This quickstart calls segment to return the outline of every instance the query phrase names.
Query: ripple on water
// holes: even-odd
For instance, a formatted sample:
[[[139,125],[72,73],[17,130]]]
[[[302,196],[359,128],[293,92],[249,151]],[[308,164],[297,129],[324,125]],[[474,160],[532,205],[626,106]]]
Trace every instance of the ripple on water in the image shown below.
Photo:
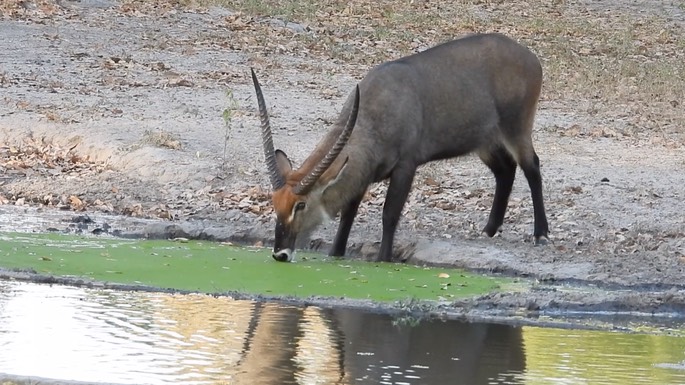
[[[0,383],[7,375],[58,379],[57,383],[71,381],[129,384],[380,384],[633,384],[685,384],[685,338],[582,330],[567,330],[434,320],[412,325],[398,323],[389,316],[344,309],[326,309],[234,300],[203,295],[181,295],[101,290],[0,281]]]
[[[217,299],[202,295],[177,296],[151,293],[135,293],[98,290],[85,290],[71,287],[0,283],[0,373],[89,382],[109,382],[126,384],[207,383],[206,373],[210,373],[213,381],[228,380],[230,371],[223,372],[217,362],[226,362],[233,354],[235,362],[242,347],[236,338],[228,338],[232,345],[216,337],[222,334],[231,337],[238,322],[228,321],[212,324],[211,320],[219,321],[218,313],[226,315],[221,305],[230,302],[232,315],[239,319],[249,317],[252,303]],[[203,331],[212,331],[214,335],[204,335]],[[210,298],[213,306],[204,306]]]

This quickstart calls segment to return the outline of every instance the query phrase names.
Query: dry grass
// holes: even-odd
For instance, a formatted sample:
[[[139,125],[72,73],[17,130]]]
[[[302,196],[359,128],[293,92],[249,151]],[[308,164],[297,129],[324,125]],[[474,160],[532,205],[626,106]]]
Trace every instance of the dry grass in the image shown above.
[[[683,97],[684,87],[679,87],[671,81],[685,81],[682,77],[685,60],[685,34],[682,26],[670,20],[669,15],[645,17],[641,14],[631,14],[631,10],[595,11],[558,1],[505,2],[501,1],[456,1],[444,6],[438,2],[407,2],[395,0],[372,1],[368,0],[345,1],[339,0],[303,1],[285,0],[264,2],[253,0],[205,0],[198,3],[217,3],[243,12],[251,17],[276,17],[308,25],[316,36],[316,40],[296,35],[287,37],[311,44],[310,50],[329,55],[349,51],[350,55],[346,59],[353,62],[380,62],[471,32],[497,31],[516,37],[536,51],[545,63],[553,97],[573,94],[627,98],[635,95],[635,91],[648,93],[651,98],[656,96],[658,101],[667,101]]]
[[[18,143],[0,143],[0,174],[7,176],[14,174],[23,174],[28,170],[50,175],[67,174],[73,174],[86,171],[99,172],[105,171],[106,167],[104,163],[91,160],[90,157],[78,155],[76,149],[81,142],[81,137],[72,138],[68,147],[63,147],[44,137],[36,137],[30,134]]]
[[[63,8],[55,0],[0,0],[0,16],[4,17],[15,18],[38,17],[49,17],[61,13]]]
[[[341,70],[361,77],[372,65],[420,50],[446,40],[472,32],[500,32],[516,38],[537,53],[542,60],[546,76],[542,98],[546,101],[561,102],[585,114],[599,114],[609,119],[625,121],[622,135],[650,132],[662,135],[682,135],[683,107],[685,92],[685,24],[662,9],[665,5],[645,2],[635,7],[624,7],[618,2],[613,7],[591,8],[583,4],[561,0],[534,0],[511,2],[501,0],[421,1],[380,0],[147,0],[124,0],[120,8],[124,13],[152,16],[180,8],[198,11],[217,5],[236,11],[216,25],[230,33],[200,35],[197,43],[218,44],[251,54],[254,61],[264,60],[268,54],[278,53],[313,59],[312,63],[328,60],[340,66]],[[298,32],[269,23],[274,18],[306,27],[308,31]],[[0,0],[0,10],[6,15],[21,14],[10,6],[18,1]],[[35,1],[37,9],[52,10],[50,0]]]
[[[261,54],[280,53],[330,60],[349,67],[345,69],[360,76],[372,65],[420,50],[463,34],[478,32],[500,32],[514,37],[533,49],[542,60],[546,76],[542,99],[548,101],[559,101],[590,115],[599,114],[609,119],[625,121],[622,134],[627,135],[650,132],[662,135],[680,135],[685,91],[685,23],[676,21],[665,11],[641,12],[617,4],[611,9],[593,9],[561,0],[532,0],[521,2],[463,0],[450,2],[383,0],[277,0],[269,1],[247,0],[187,0],[175,2],[155,0],[146,2],[157,7],[173,4],[193,8],[220,5],[239,12],[225,19],[225,26],[236,33],[230,44],[244,51]],[[308,28],[308,32],[296,33],[289,29],[276,27],[265,21],[272,18],[296,22]],[[640,11],[650,11],[650,2],[640,5]]]

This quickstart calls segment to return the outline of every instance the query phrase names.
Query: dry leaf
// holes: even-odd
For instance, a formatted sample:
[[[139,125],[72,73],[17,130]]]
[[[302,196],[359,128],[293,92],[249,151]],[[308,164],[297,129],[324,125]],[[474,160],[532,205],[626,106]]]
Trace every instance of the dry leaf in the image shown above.
[[[71,195],[68,200],[69,200],[69,204],[71,208],[71,209],[79,211],[85,209],[86,204],[81,199],[74,195]]]

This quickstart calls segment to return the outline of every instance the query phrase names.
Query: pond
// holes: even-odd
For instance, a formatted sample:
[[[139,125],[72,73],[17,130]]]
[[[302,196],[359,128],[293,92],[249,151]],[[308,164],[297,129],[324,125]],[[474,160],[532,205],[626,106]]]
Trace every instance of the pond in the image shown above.
[[[685,384],[685,337],[677,336],[547,328],[437,320],[415,322],[357,310],[291,306],[283,304],[236,300],[226,297],[118,291],[0,281],[0,384],[35,384],[39,379],[50,383],[183,384],[654,384]]]

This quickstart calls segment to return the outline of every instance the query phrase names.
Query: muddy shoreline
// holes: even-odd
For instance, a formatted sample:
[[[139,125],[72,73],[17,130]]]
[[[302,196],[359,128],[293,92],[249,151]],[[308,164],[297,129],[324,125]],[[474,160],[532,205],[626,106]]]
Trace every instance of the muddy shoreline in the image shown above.
[[[402,321],[410,320],[414,322],[426,319],[445,319],[469,322],[496,323],[518,326],[530,326],[635,332],[662,333],[678,327],[682,321],[685,308],[685,301],[676,289],[662,291],[626,292],[626,290],[612,291],[596,287],[590,288],[581,283],[575,285],[557,284],[538,285],[515,293],[499,292],[478,297],[440,303],[428,301],[386,303],[373,301],[344,298],[315,297],[303,298],[273,295],[256,295],[233,291],[207,294],[213,296],[225,296],[237,300],[246,300],[260,302],[274,302],[298,306],[315,306],[325,308],[344,308],[391,315]],[[0,269],[0,279],[13,281],[63,285],[95,289],[152,292],[172,294],[194,294],[194,291],[97,281],[76,277],[43,275],[30,270],[16,270]]]
[[[308,298],[286,297],[275,295],[255,295],[238,292],[216,292],[208,295],[227,296],[238,300],[271,301],[300,306],[342,307],[389,314],[399,318],[423,319],[428,318],[456,319],[472,322],[492,322],[523,326],[527,325],[547,327],[604,329],[630,331],[643,330],[648,325],[651,330],[666,330],[681,322],[685,313],[685,293],[681,285],[663,284],[625,285],[594,282],[574,278],[561,280],[541,277],[518,271],[467,269],[479,273],[521,278],[515,290],[492,293],[472,298],[440,302],[399,302],[388,303],[340,298],[312,297]],[[261,238],[253,234],[231,233],[232,228],[216,224],[177,221],[173,223],[150,219],[132,219],[128,217],[98,214],[92,215],[24,208],[4,207],[0,212],[0,224],[8,227],[8,221],[22,213],[31,225],[22,230],[33,232],[52,232],[93,236],[112,236],[133,239],[164,239],[183,238],[252,245],[270,242],[268,236]],[[0,279],[101,289],[188,294],[194,292],[167,288],[96,281],[78,277],[58,277],[40,274],[30,270],[14,270],[0,269]],[[408,263],[437,265],[409,257]],[[37,218],[45,220],[41,228]],[[359,259],[360,255],[349,256]]]
[[[29,7],[16,14],[6,14],[0,26],[0,50],[6,53],[0,63],[0,87],[5,95],[0,107],[0,231],[59,231],[155,238],[180,237],[269,246],[274,226],[259,139],[256,106],[248,74],[250,66],[258,71],[276,130],[273,140],[299,164],[331,125],[349,91],[371,65],[318,56],[299,48],[262,46],[265,32],[298,42],[297,38],[316,38],[316,30],[295,28],[305,24],[279,25],[273,17],[247,16],[225,8],[191,9],[164,8],[157,13],[132,8],[132,4],[104,1],[35,2],[54,6]],[[397,259],[416,264],[448,265],[476,271],[522,277],[536,282],[530,291],[498,294],[446,305],[450,312],[526,322],[556,314],[634,315],[641,321],[685,316],[685,221],[682,216],[685,152],[679,137],[651,135],[641,116],[616,116],[578,108],[580,101],[557,98],[545,90],[536,121],[535,145],[542,161],[545,201],[550,221],[552,242],[543,248],[532,246],[532,206],[525,178],[519,173],[502,231],[492,239],[481,235],[494,190],[494,179],[475,156],[436,163],[420,168],[396,237]],[[350,236],[349,257],[371,259],[377,252],[385,184],[373,185],[365,198]],[[324,225],[305,247],[326,253],[335,232],[336,222]],[[591,12],[593,2],[560,5],[562,12]],[[680,28],[685,22],[681,13],[674,13],[670,21]],[[619,2],[612,2],[614,12],[632,12]],[[221,112],[233,105],[230,123],[223,120]],[[536,40],[523,35],[514,37],[532,45]],[[629,125],[641,134],[623,135]],[[543,57],[545,67],[554,64]]]

